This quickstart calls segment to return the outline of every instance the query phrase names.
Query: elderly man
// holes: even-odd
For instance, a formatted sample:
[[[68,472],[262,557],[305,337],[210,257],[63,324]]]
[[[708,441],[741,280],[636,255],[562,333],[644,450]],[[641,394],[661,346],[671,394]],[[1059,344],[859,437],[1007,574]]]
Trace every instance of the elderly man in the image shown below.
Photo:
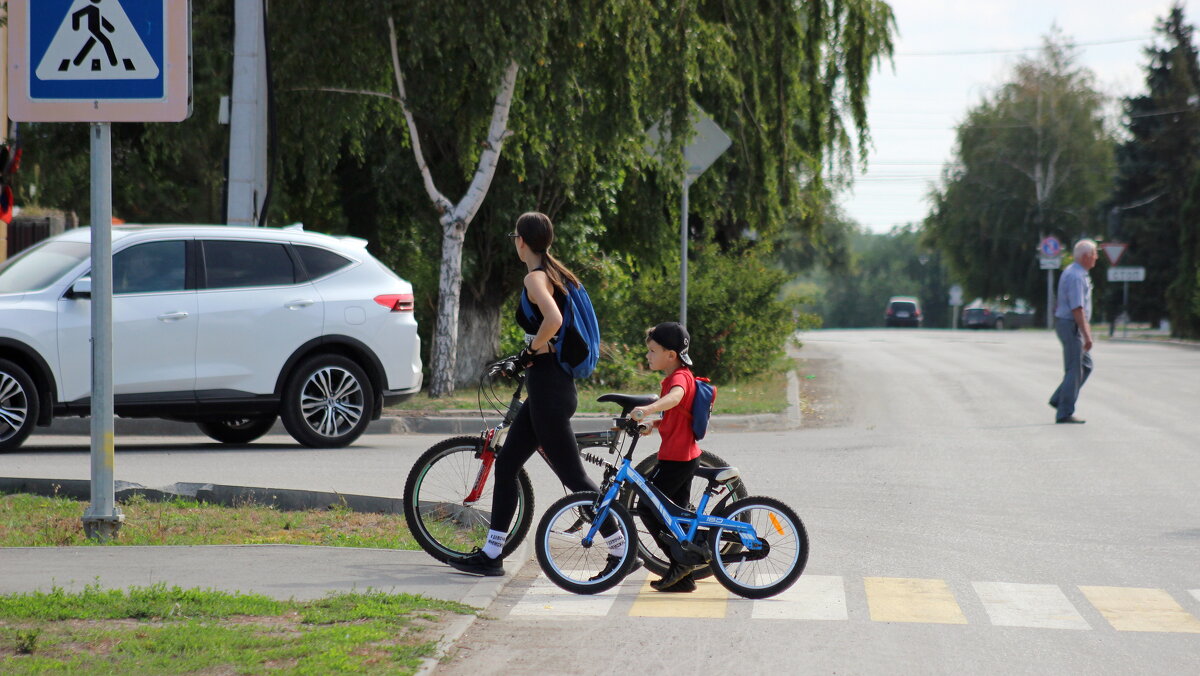
[[[1056,423],[1078,424],[1086,422],[1074,415],[1076,402],[1080,390],[1093,370],[1093,364],[1090,352],[1093,342],[1090,324],[1092,305],[1092,283],[1088,272],[1097,262],[1097,245],[1093,240],[1083,239],[1076,244],[1073,251],[1074,261],[1060,276],[1056,305],[1054,310],[1056,334],[1062,344],[1064,363],[1064,375],[1061,383],[1050,399],[1050,405],[1056,409]]]

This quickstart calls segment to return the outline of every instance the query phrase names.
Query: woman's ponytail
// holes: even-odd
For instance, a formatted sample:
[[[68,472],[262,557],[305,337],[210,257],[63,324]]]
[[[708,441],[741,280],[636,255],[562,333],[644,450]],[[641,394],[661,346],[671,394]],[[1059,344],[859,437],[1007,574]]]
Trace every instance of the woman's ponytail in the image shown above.
[[[574,288],[581,286],[578,278],[564,265],[550,254],[548,250],[554,239],[553,225],[548,216],[539,212],[528,212],[519,217],[516,224],[516,232],[533,252],[543,255],[543,268],[554,288],[565,295],[567,291],[565,284],[569,283]]]

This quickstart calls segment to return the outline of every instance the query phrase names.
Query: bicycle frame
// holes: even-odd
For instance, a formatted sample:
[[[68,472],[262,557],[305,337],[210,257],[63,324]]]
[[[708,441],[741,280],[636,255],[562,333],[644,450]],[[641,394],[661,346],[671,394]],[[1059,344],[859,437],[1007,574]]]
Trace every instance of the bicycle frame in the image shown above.
[[[502,421],[495,426],[486,428],[482,433],[483,447],[480,453],[481,465],[471,491],[463,501],[463,505],[469,505],[479,500],[485,488],[496,458],[496,447],[502,447],[509,428],[512,424],[522,404],[521,396],[524,384],[524,377],[517,370],[512,376],[517,379],[517,385]],[[574,434],[579,448],[607,447],[610,454],[615,452],[615,443],[619,438],[616,428],[598,432],[583,432]],[[589,453],[580,453],[583,459],[600,466],[609,465],[603,459]],[[539,446],[537,451],[544,456],[543,450]]]
[[[657,493],[643,476],[632,465],[632,455],[638,439],[635,435],[628,450],[624,455],[615,476],[611,479],[597,507],[596,516],[583,539],[584,546],[590,546],[599,532],[600,526],[606,519],[612,503],[627,483],[631,483],[642,500],[643,509],[647,503],[654,507],[654,514],[661,525],[667,528],[681,545],[693,543],[696,535],[701,528],[719,528],[737,533],[743,546],[750,551],[758,551],[764,546],[752,525],[744,522],[713,516],[705,512],[709,502],[717,492],[711,484],[705,491],[695,512],[683,510],[688,516],[677,516],[671,513]],[[627,434],[637,435],[636,429],[626,429]]]

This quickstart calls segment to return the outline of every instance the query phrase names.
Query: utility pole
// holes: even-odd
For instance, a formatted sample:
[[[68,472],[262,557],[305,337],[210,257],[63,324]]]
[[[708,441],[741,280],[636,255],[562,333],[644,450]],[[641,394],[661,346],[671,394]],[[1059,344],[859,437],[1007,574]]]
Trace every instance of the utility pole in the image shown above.
[[[233,76],[230,111],[230,134],[226,223],[230,225],[255,226],[263,223],[262,211],[266,196],[268,117],[265,26],[267,0],[235,0],[234,15],[235,22]]]

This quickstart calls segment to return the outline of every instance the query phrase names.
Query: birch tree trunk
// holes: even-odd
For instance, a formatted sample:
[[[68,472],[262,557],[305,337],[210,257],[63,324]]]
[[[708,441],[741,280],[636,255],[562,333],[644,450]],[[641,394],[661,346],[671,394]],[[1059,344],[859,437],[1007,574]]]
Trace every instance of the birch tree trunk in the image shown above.
[[[471,293],[461,294],[457,342],[455,387],[465,387],[477,383],[486,364],[499,356],[499,338],[501,310],[498,299],[493,298],[488,294],[481,298]]]
[[[407,124],[413,152],[427,192],[439,214],[443,235],[443,247],[439,278],[439,295],[437,317],[431,349],[431,381],[428,388],[429,396],[442,397],[453,393],[455,384],[456,359],[462,276],[462,251],[467,228],[485,198],[496,169],[503,143],[508,134],[506,127],[519,67],[515,61],[510,61],[502,77],[497,91],[487,138],[474,175],[465,195],[457,204],[453,204],[437,190],[421,149],[420,139],[414,118],[407,104],[393,20],[389,17],[388,22],[393,68],[399,93],[399,99]]]

